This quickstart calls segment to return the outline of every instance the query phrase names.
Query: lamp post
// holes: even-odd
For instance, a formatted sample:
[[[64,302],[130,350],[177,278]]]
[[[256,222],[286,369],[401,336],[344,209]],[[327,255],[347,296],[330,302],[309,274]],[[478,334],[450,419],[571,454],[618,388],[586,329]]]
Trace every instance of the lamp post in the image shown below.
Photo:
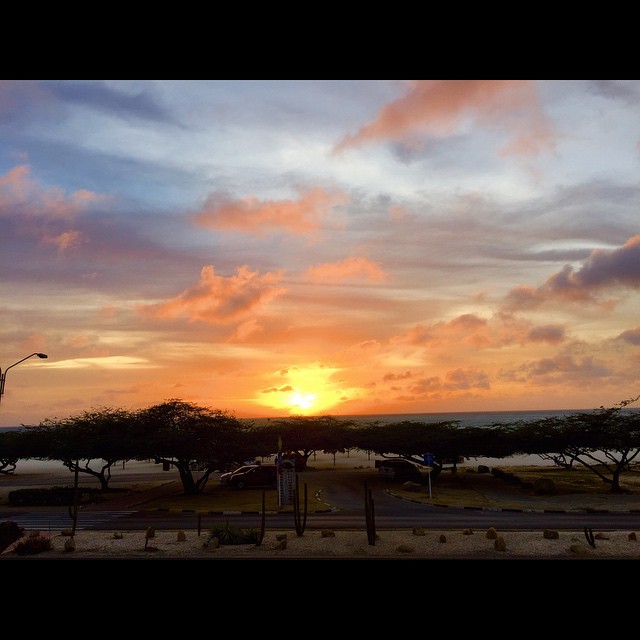
[[[6,375],[9,369],[34,356],[36,356],[39,358],[48,358],[47,354],[35,352],[23,358],[22,359],[6,368],[4,374],[0,368],[0,402],[4,393],[6,379]]]

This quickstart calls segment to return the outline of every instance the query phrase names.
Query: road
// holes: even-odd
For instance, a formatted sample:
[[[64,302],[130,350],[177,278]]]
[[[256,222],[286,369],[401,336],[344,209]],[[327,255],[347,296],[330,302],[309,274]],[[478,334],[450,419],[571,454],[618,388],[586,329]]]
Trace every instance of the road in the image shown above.
[[[421,527],[428,529],[476,529],[494,527],[504,530],[537,530],[550,529],[582,530],[586,527],[601,530],[640,530],[640,511],[584,512],[558,512],[487,510],[436,506],[416,503],[393,497],[378,487],[372,490],[376,527],[381,530]],[[201,514],[185,511],[146,510],[139,508],[98,511],[79,511],[77,530],[142,530],[152,526],[159,529],[184,529],[207,528],[219,523],[227,522],[245,527],[260,527],[261,513],[242,514],[235,512],[225,512],[218,514]],[[307,514],[306,529],[361,529],[366,528],[362,475],[348,471],[334,471],[330,486],[319,496],[326,507],[325,511],[314,511]],[[67,507],[51,508],[16,508],[0,507],[0,521],[12,519],[27,530],[58,530],[70,527],[72,523]],[[267,528],[294,528],[292,513],[266,513]],[[166,474],[160,474],[157,480],[166,481]],[[123,473],[122,481],[127,481]]]

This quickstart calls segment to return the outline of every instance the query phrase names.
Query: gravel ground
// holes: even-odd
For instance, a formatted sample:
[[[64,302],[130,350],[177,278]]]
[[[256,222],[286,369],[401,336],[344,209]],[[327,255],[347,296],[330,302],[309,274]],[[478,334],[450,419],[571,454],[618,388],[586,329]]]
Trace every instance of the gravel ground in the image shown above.
[[[457,559],[640,559],[640,542],[634,539],[636,533],[623,531],[595,532],[595,548],[590,546],[583,532],[559,531],[557,538],[545,538],[542,531],[530,532],[473,530],[459,531],[408,530],[378,530],[375,545],[368,544],[366,531],[344,531],[326,532],[310,530],[298,537],[294,531],[267,531],[261,545],[216,545],[208,540],[208,532],[182,531],[156,531],[155,536],[147,541],[145,531],[125,532],[79,531],[74,538],[75,550],[66,550],[65,545],[71,538],[60,533],[40,534],[50,537],[53,549],[36,555],[19,556],[14,550],[15,545],[7,549],[1,558],[6,559],[252,559]],[[505,544],[504,550],[498,550],[493,533],[502,538]]]

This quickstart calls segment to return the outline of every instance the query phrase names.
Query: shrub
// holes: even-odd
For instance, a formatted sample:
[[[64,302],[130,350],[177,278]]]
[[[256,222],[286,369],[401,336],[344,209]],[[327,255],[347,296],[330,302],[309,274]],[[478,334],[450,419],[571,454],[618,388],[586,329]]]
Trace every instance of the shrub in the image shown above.
[[[258,529],[244,529],[228,523],[224,525],[218,525],[210,529],[209,538],[217,538],[222,545],[260,544],[261,539],[260,532]]]
[[[536,495],[554,495],[556,492],[556,487],[555,483],[552,479],[548,478],[537,478],[533,483],[533,490]]]
[[[10,506],[65,506],[73,504],[75,496],[75,491],[74,487],[55,486],[50,488],[42,488],[20,489],[9,492],[8,497],[8,502]],[[79,503],[82,504],[94,503],[104,501],[100,490],[95,488],[81,488],[79,491]]]
[[[15,553],[20,556],[37,554],[52,549],[52,544],[50,538],[37,533],[35,535],[31,535],[21,540],[16,544]]]
[[[0,553],[7,548],[17,540],[21,538],[24,532],[24,528],[18,526],[17,522],[11,521],[0,522]]]

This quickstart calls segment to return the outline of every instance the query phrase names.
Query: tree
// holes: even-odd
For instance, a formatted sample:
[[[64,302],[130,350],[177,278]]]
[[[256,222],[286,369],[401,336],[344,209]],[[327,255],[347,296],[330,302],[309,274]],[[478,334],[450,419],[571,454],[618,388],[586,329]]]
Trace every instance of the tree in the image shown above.
[[[301,471],[306,467],[309,459],[316,451],[320,450],[328,453],[343,452],[351,447],[350,432],[348,428],[352,423],[346,420],[342,420],[329,416],[293,416],[271,421],[266,425],[255,427],[251,430],[251,440],[257,444],[256,454],[266,456],[278,452],[278,443],[282,443],[283,454],[297,459],[296,469]]]
[[[202,493],[212,472],[228,467],[231,462],[238,463],[253,454],[254,447],[247,436],[249,429],[228,412],[200,406],[177,399],[170,399],[160,404],[141,410],[137,416],[140,435],[137,459],[153,459],[166,465],[175,467],[179,473],[185,495]]]
[[[352,430],[352,441],[359,449],[371,451],[383,457],[400,457],[418,465],[424,465],[424,454],[431,453],[434,457],[431,475],[435,480],[445,464],[452,464],[454,470],[458,460],[465,452],[464,430],[460,428],[457,421],[433,422],[401,421],[394,423],[380,424],[376,422],[369,423],[363,427],[355,426]]]
[[[60,460],[71,472],[84,473],[97,479],[102,490],[108,490],[113,464],[133,458],[136,451],[136,429],[137,423],[135,415],[123,409],[106,407],[99,409],[94,409],[63,419],[47,419],[37,427],[30,427],[32,443],[37,443],[40,450],[46,446],[47,452],[44,459]]]
[[[10,475],[14,472],[20,459],[19,440],[18,432],[13,430],[3,429],[0,432],[0,474]]]
[[[544,452],[539,453],[541,458],[553,461],[557,465],[568,469],[576,462],[588,469],[609,485],[612,493],[622,493],[621,474],[630,470],[630,463],[640,455],[640,412],[624,412],[626,406],[638,400],[640,396],[619,403],[616,407],[606,408],[602,407],[598,410],[586,413],[576,413],[564,418],[553,418],[538,422],[533,427],[537,433],[545,436]]]

